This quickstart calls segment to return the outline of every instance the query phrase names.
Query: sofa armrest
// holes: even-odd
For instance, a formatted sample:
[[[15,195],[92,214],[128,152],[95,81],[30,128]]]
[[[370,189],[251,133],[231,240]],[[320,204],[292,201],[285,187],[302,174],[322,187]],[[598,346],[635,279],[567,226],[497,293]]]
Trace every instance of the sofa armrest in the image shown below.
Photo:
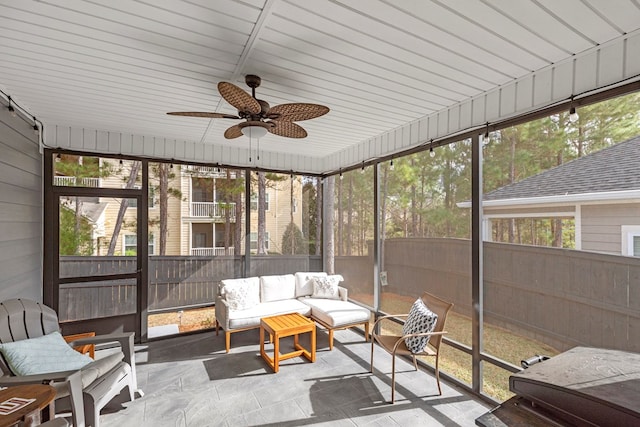
[[[227,301],[221,296],[217,294],[215,304],[215,314],[216,320],[223,330],[228,331],[229,327],[229,307]]]
[[[348,289],[340,286],[338,288],[339,299],[346,301],[348,300]]]

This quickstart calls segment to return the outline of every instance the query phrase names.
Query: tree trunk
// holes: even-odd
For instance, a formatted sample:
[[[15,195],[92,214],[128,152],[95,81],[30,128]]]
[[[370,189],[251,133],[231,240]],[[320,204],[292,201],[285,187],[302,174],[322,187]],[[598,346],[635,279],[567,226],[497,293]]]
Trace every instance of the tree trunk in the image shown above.
[[[342,195],[343,179],[342,174],[339,179],[337,184],[338,188],[337,193],[337,201],[338,205],[337,210],[337,218],[334,219],[337,220],[337,255],[340,256],[342,255],[343,241],[343,210]],[[330,196],[333,197],[333,193],[330,193]]]
[[[350,173],[349,177],[347,201],[347,224],[345,236],[346,244],[346,255],[348,256],[352,255],[353,237],[353,220],[352,222],[353,214],[353,175]]]
[[[325,219],[326,223],[324,237],[324,254],[326,262],[325,268],[328,274],[335,274],[335,261],[334,238],[334,196],[333,198],[335,183],[335,176],[326,177],[325,183],[327,187],[326,189],[327,199],[325,203],[325,210],[326,214]]]
[[[257,248],[257,255],[264,255],[267,253],[266,246],[266,179],[265,172],[258,172],[258,225]]]
[[[290,221],[291,227],[293,227],[294,223],[294,186],[295,180],[293,174],[291,174],[290,181]],[[292,231],[290,234],[290,242],[291,254],[295,254],[298,253],[298,249],[296,246],[296,236],[292,229]]]
[[[236,191],[235,200],[235,217],[234,248],[234,255],[239,255],[242,245],[243,237],[242,233],[243,199],[243,192]]]
[[[80,239],[79,238],[81,232],[82,210],[82,202],[79,197],[75,196],[75,212],[74,235],[74,255],[80,255],[79,251],[80,247],[79,243]]]
[[[160,227],[159,246],[159,255],[163,256],[166,255],[166,251],[168,230],[168,200],[169,196],[168,192],[169,186],[169,173],[170,165],[165,163],[158,164],[159,194],[159,205],[160,211],[159,218],[160,222],[159,227]]]
[[[224,186],[223,185],[224,191],[223,197],[224,203],[225,220],[224,233],[224,245],[225,255],[230,255],[230,249],[232,237],[231,234],[231,217],[232,195],[230,194],[231,184],[231,171],[228,169],[226,169],[226,174]],[[214,234],[215,232],[215,224],[214,226]],[[215,240],[214,245],[215,247]]]
[[[121,230],[124,219],[125,214],[128,207],[129,201],[128,199],[123,199],[121,202],[111,238],[108,251],[107,256],[113,256],[115,251],[116,244]],[[139,170],[141,166],[141,162],[133,162],[131,168],[129,177],[125,188],[130,189],[134,187]]]
[[[384,271],[385,258],[384,257],[385,253],[384,249],[385,245],[386,233],[386,229],[385,225],[386,221],[386,203],[387,199],[388,179],[388,171],[389,167],[387,163],[383,167],[383,173],[381,185],[382,190],[380,200],[380,222],[380,231],[379,229],[380,237],[380,256],[381,264],[379,270],[380,272]]]
[[[322,206],[323,201],[322,186],[322,178],[316,178],[316,234],[315,255],[321,255],[322,227]]]

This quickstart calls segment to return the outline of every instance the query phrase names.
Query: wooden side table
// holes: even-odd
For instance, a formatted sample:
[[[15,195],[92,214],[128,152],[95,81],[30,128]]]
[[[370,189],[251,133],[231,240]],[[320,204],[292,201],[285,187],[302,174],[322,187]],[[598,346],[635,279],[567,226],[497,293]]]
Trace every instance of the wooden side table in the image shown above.
[[[279,370],[279,361],[295,357],[303,356],[311,362],[315,362],[316,354],[316,331],[315,322],[297,313],[288,314],[262,318],[260,325],[260,353],[262,357],[273,370],[276,374]],[[280,354],[280,338],[294,336],[294,351],[286,354]],[[266,354],[264,344],[265,330],[272,337],[274,346],[274,357],[272,358]],[[311,333],[310,343],[311,349],[307,350],[299,344],[298,335],[302,333]]]
[[[56,395],[56,391],[52,386],[39,384],[34,384],[30,385],[22,385],[9,387],[0,391],[0,404],[12,398],[35,399],[34,401],[23,407],[7,415],[0,415],[0,427],[4,427],[13,426],[20,422],[24,422],[19,426],[35,426],[48,419],[48,416],[53,416],[54,411],[43,411],[45,409],[50,406]],[[44,412],[44,419],[41,419],[41,411]]]

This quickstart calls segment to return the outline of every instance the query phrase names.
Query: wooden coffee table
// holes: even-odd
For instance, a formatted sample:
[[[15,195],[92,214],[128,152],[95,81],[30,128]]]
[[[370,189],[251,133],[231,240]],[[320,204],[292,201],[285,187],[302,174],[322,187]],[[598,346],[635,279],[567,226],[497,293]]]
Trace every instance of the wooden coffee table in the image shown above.
[[[34,399],[34,401],[23,407],[7,415],[0,415],[0,426],[13,426],[19,423],[19,425],[30,426],[40,424],[41,420],[41,415],[40,411],[48,407],[52,402],[56,395],[56,391],[52,386],[39,384],[34,384],[30,385],[22,385],[9,387],[0,391],[0,404],[12,398]],[[46,411],[43,418],[53,417],[53,411]]]
[[[260,354],[270,367],[277,373],[279,369],[279,361],[295,357],[303,356],[311,362],[315,362],[316,344],[316,331],[315,322],[302,315],[295,313],[262,318],[260,325]],[[284,354],[280,354],[280,338],[294,336],[294,351]],[[272,358],[266,354],[264,343],[265,331],[269,334],[273,341],[274,347],[274,357]],[[302,333],[311,333],[310,342],[311,349],[307,350],[299,344],[298,335]]]

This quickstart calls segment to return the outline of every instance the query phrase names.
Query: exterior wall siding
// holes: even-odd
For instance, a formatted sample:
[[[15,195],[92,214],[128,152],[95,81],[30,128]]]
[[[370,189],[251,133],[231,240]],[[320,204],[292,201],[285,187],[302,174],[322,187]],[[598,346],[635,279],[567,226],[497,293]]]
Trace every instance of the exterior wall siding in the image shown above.
[[[20,118],[11,116],[5,106],[1,103],[0,114],[0,176],[0,272],[0,301],[18,297],[42,301],[43,221],[43,198],[42,171],[43,159],[32,126]]]
[[[602,252],[619,255],[622,254],[622,242],[621,227],[624,225],[640,225],[640,203],[627,203],[623,204],[595,205],[582,205],[582,249],[586,251]]]

